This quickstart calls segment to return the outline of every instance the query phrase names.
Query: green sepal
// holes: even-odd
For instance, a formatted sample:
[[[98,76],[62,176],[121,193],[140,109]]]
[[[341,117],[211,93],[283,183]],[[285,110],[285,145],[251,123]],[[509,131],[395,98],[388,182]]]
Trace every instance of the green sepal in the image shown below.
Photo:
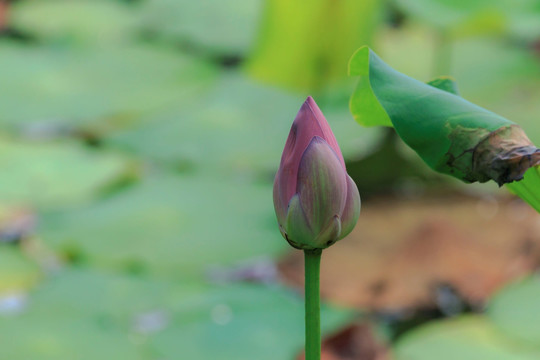
[[[323,249],[328,247],[332,245],[340,239],[341,229],[341,222],[339,216],[335,215],[330,220],[328,224],[324,227],[320,233],[314,240],[312,244],[313,248]]]
[[[302,208],[298,194],[296,194],[291,199],[289,203],[286,221],[286,229],[282,233],[290,245],[298,249],[309,249],[313,248],[310,244],[312,243],[315,237]]]
[[[345,207],[341,217],[341,232],[339,238],[341,239],[348,235],[354,228],[358,220],[360,212],[361,206],[361,202],[359,192],[357,187],[355,183],[350,176],[347,175],[347,198]]]

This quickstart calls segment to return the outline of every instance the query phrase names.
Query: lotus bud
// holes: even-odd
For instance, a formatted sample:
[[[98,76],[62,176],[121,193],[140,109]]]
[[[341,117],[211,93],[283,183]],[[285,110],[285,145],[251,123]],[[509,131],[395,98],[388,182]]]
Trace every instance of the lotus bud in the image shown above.
[[[308,97],[300,109],[292,125],[282,156],[280,166],[275,178],[273,192],[275,210],[280,230],[285,239],[295,248],[309,250],[326,248],[349,234],[356,224],[360,210],[360,197],[356,185],[347,173],[342,154],[328,123],[313,98]]]

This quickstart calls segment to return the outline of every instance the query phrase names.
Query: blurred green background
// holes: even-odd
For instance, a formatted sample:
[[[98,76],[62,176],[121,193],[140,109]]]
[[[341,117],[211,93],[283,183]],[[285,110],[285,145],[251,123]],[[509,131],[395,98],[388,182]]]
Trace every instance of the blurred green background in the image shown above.
[[[285,284],[277,263],[291,251],[277,229],[271,197],[273,179],[292,120],[307,95],[313,95],[331,124],[367,208],[379,198],[391,202],[412,196],[436,197],[439,193],[489,197],[499,193],[495,185],[465,186],[431,172],[387,129],[359,127],[348,111],[348,100],[357,79],[347,78],[347,61],[356,49],[368,43],[390,66],[424,82],[442,74],[454,76],[465,98],[519,123],[538,146],[540,139],[540,0],[198,0],[0,0],[0,359],[23,360],[149,359],[232,360],[294,359],[303,345],[303,301],[299,288]],[[489,311],[414,331],[401,342],[387,344],[396,359],[537,359],[540,355],[540,302],[540,282],[533,277],[502,292]],[[327,334],[365,318],[368,309],[329,302],[323,310],[323,327]],[[393,327],[376,317],[371,326],[383,343],[392,336]],[[327,359],[382,359],[363,354]]]

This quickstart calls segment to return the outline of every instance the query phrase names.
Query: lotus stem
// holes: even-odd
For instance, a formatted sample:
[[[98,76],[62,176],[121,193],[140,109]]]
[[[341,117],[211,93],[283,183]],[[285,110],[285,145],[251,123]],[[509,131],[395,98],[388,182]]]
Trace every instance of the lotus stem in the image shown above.
[[[304,250],[305,266],[305,320],[306,342],[305,346],[306,360],[321,360],[321,338],[320,315],[320,264],[322,249],[316,249],[314,250]]]

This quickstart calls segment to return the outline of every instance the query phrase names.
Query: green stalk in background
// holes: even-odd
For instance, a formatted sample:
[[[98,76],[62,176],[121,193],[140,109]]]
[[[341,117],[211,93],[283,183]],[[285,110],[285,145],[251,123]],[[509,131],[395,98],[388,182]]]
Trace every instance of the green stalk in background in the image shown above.
[[[339,0],[266,0],[258,38],[246,64],[248,73],[258,80],[291,89],[304,92],[317,93],[328,86],[348,80],[344,71],[351,53],[361,44],[370,44],[378,24],[381,20],[382,1],[376,0]]]
[[[314,250],[304,250],[305,268],[305,320],[306,344],[305,346],[306,360],[320,360],[321,356],[321,337],[320,314],[320,265],[322,250],[316,249]]]
[[[465,182],[485,182],[494,179],[500,186],[510,184],[510,189],[540,212],[540,177],[537,172],[540,161],[540,149],[533,145],[520,126],[494,113],[484,109],[458,96],[454,80],[446,77],[437,79],[427,84],[411,78],[393,69],[385,63],[369,48],[363,47],[354,54],[349,63],[349,75],[359,77],[358,85],[350,100],[350,109],[356,120],[364,126],[393,126],[398,134],[432,169],[455,177]]]
[[[435,34],[435,50],[434,55],[433,72],[435,78],[441,74],[451,74],[452,54],[453,41],[444,30],[438,30]]]

